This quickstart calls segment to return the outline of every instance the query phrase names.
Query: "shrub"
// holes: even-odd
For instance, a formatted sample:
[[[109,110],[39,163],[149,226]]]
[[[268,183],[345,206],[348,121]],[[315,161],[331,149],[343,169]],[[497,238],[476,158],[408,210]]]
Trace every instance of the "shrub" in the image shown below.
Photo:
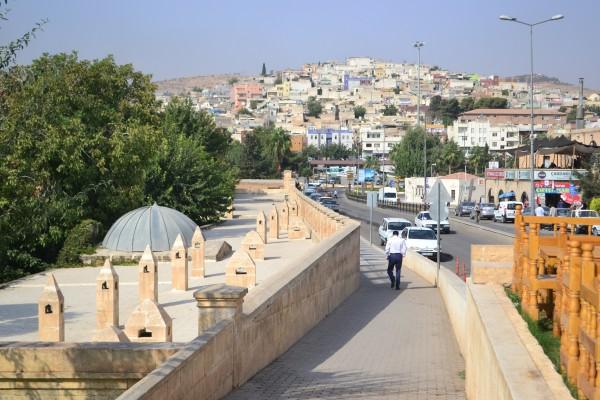
[[[65,266],[79,264],[79,258],[80,254],[89,254],[94,252],[96,244],[100,241],[101,234],[103,230],[100,222],[91,219],[87,219],[82,221],[77,225],[71,229],[66,238],[63,246],[58,256],[57,264]]]
[[[591,201],[589,207],[590,209],[595,210],[600,213],[600,198],[598,197],[591,199]]]

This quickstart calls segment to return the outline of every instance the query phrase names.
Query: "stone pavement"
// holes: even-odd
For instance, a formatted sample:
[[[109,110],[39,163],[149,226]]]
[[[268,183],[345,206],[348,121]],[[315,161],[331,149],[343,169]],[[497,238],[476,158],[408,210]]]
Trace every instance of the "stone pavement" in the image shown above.
[[[348,298],[342,305],[278,359],[229,396],[228,400],[251,399],[464,399],[464,364],[443,303],[438,291],[407,268],[403,268],[401,291],[392,290],[386,272],[386,261],[383,251],[361,240],[361,285],[358,291]]]

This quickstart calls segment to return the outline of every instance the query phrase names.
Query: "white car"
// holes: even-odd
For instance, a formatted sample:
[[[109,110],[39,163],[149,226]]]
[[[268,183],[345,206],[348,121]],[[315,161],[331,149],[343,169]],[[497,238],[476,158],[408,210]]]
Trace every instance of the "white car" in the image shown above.
[[[409,220],[402,218],[383,218],[381,225],[379,227],[378,232],[381,244],[381,245],[385,245],[388,238],[392,236],[394,230],[395,231],[401,232],[404,228],[412,226],[412,224]]]
[[[424,256],[431,257],[437,254],[438,249],[437,244],[437,238],[435,232],[428,228],[422,227],[406,227],[403,232],[406,232],[407,236],[406,240],[407,248],[415,251]]]
[[[431,215],[429,211],[420,211],[415,218],[415,226],[420,227],[429,228],[437,232],[437,221],[432,219]],[[450,227],[449,223],[447,219],[440,221],[440,232],[446,233],[450,233]]]
[[[504,223],[510,221],[514,222],[515,216],[515,210],[517,205],[521,205],[522,208],[524,203],[515,201],[501,201],[494,210],[494,214],[493,221],[499,221]]]

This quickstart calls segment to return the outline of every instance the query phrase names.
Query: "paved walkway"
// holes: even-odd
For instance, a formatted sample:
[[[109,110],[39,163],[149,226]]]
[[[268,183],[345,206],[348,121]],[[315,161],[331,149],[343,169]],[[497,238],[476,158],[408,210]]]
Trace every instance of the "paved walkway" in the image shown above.
[[[229,400],[246,399],[464,399],[464,364],[440,295],[434,288],[408,269],[403,269],[401,291],[391,290],[385,269],[386,262],[383,252],[362,240],[361,245],[361,266],[362,278],[360,288],[335,311],[282,356],[229,396]]]

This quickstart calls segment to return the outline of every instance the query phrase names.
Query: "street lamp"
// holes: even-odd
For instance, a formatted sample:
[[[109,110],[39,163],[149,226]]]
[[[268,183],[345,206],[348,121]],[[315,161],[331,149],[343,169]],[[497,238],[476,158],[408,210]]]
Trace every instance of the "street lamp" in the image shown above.
[[[417,81],[418,85],[417,114],[417,126],[420,126],[420,104],[421,100],[420,79],[421,52],[421,47],[423,47],[425,43],[420,41],[416,41],[413,45],[418,51],[418,65],[417,69],[418,77]],[[426,204],[427,188],[427,176],[426,172],[427,166],[427,157],[426,152],[427,148],[426,137],[426,132],[424,135],[424,179],[423,204]]]
[[[530,116],[531,120],[530,127],[530,178],[531,182],[530,205],[532,215],[534,215],[535,204],[535,200],[534,167],[535,162],[534,151],[534,114],[533,107],[534,109],[533,98],[534,87],[533,78],[533,27],[547,22],[556,21],[563,19],[564,15],[558,14],[548,19],[533,23],[528,23],[506,15],[502,15],[498,18],[503,21],[515,22],[529,27],[530,35]]]

